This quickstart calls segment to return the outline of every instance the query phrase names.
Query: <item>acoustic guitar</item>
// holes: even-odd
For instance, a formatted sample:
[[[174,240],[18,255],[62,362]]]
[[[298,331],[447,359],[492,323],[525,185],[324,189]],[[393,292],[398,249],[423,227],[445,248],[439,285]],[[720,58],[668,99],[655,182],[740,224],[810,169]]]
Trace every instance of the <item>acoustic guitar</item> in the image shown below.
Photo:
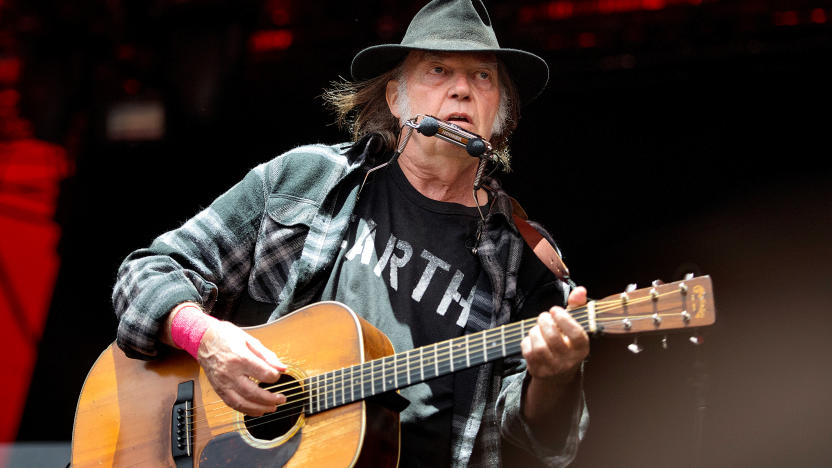
[[[214,391],[197,362],[184,352],[175,352],[160,361],[144,361],[127,358],[114,342],[100,355],[87,377],[79,397],[73,431],[72,465],[78,467],[97,466],[198,467],[241,466],[300,467],[395,466],[398,461],[399,427],[396,389],[521,353],[520,342],[537,321],[533,318],[395,354],[387,337],[344,305],[332,301],[306,306],[272,323],[245,329],[275,352],[289,368],[277,383],[260,386],[286,395],[287,401],[273,413],[251,418],[226,406]],[[614,295],[568,311],[590,334],[630,334],[689,329],[714,324],[715,308],[710,277],[704,276]]]

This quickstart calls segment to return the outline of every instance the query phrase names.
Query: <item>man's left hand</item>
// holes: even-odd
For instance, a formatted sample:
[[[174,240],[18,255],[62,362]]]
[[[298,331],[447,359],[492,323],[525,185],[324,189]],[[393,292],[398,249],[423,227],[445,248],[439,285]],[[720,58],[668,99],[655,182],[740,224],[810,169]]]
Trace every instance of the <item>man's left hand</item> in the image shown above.
[[[544,418],[554,407],[564,388],[573,380],[589,351],[589,339],[582,326],[561,307],[552,307],[549,311],[541,313],[538,317],[537,323],[521,343],[522,354],[527,363],[527,371],[532,377],[526,396],[525,414],[527,418],[534,419]],[[586,289],[578,286],[568,296],[568,307],[573,308],[586,304]]]
[[[570,381],[589,352],[589,341],[587,335],[581,325],[562,308],[556,306],[538,316],[537,324],[531,329],[528,336],[523,339],[521,343],[522,355],[526,360],[529,372],[533,378],[548,380],[555,379],[561,382],[566,382]],[[582,287],[577,287],[570,294],[568,298],[568,304],[570,308],[578,307],[586,304],[586,289]]]

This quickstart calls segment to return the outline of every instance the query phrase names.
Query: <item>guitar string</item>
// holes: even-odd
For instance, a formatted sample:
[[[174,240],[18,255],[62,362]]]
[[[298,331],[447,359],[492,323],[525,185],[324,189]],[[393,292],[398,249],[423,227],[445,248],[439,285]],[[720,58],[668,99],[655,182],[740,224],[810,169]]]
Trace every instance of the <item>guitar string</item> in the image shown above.
[[[249,419],[248,422],[258,421],[254,424],[247,424],[247,428],[255,427],[285,419],[298,416],[305,411],[304,409],[308,403],[308,398],[298,398],[291,402],[279,406],[277,410],[271,413]],[[520,333],[513,333],[512,337],[507,339],[514,340],[509,344],[507,341],[506,345],[514,345],[521,340],[524,334]],[[238,423],[235,421],[231,421],[224,424],[219,424],[211,427],[214,430],[219,429],[225,426],[233,426]],[[337,395],[338,391],[328,392],[327,390],[326,397],[332,396],[333,403],[337,403]],[[491,349],[501,349],[502,343],[491,346]],[[243,429],[235,428],[225,432],[240,431]],[[305,392],[294,393],[293,396],[301,395]],[[336,406],[342,406],[347,403],[343,403]],[[332,408],[327,407],[324,411]],[[355,402],[361,401],[357,399]],[[217,415],[211,415],[217,417]]]
[[[343,374],[348,370],[352,376],[358,368],[365,366],[371,362],[378,362],[377,368],[385,370],[400,371],[399,363],[402,362],[409,366],[409,360],[412,360],[411,354],[418,354],[419,348],[412,350],[401,353],[399,358],[394,359],[394,366],[390,369],[384,366],[388,363],[383,361],[389,360],[391,356],[387,356],[374,361],[370,361],[352,366],[328,372],[329,376],[322,382],[316,382],[317,387],[323,385],[328,388],[329,382],[339,378],[343,378]],[[456,340],[465,341],[464,339],[456,338],[425,346],[425,350],[429,353],[428,358],[433,358],[435,353],[440,358],[450,354],[450,346],[440,347],[442,345]],[[485,334],[488,339],[487,333],[498,334],[499,327],[467,335],[469,344],[473,342],[475,346],[481,346],[482,340],[479,335]],[[511,333],[538,319],[531,318],[526,320],[506,325],[506,330]],[[292,390],[297,387],[281,388],[298,383],[297,380],[283,384],[278,384],[263,389],[279,391],[283,390],[288,391]],[[596,314],[605,312],[612,309],[620,307],[620,305],[611,306],[606,304],[613,302],[618,303],[618,301],[608,300],[601,303],[601,306],[596,308]],[[588,315],[580,313],[584,311],[585,307],[570,310],[569,312],[579,312],[572,315],[576,320],[580,320]],[[601,321],[606,322],[610,321],[623,320],[619,317],[596,317],[596,321]],[[632,300],[631,303],[643,302],[652,298],[647,297]],[[650,317],[653,315],[647,315],[643,316],[626,316],[629,318],[635,318]],[[333,374],[339,370],[342,370],[342,376],[336,376]],[[206,404],[205,406],[222,403],[222,401],[214,401],[216,402]],[[476,352],[480,352],[483,348],[474,348]],[[461,347],[462,343],[457,342],[455,347]],[[673,294],[673,292],[661,294],[664,295]],[[474,352],[468,351],[468,354],[473,354]],[[440,364],[447,361],[440,360]],[[440,349],[427,349],[429,348],[438,348]],[[441,353],[438,351],[448,351]],[[373,369],[377,367],[374,364]]]
[[[618,300],[607,300],[605,301],[599,301],[600,305],[596,306],[596,315],[621,306]],[[532,321],[537,321],[536,317],[526,320],[505,325],[506,329],[510,332],[515,328],[519,328],[521,324],[525,325]],[[579,308],[570,310],[570,313],[575,312],[572,317],[578,320],[585,318],[587,314],[581,313],[587,308],[583,306]],[[434,348],[459,338],[454,338],[423,347],[429,352],[435,352],[432,350],[427,350],[427,348]],[[496,334],[499,328],[495,328],[468,335],[470,343],[471,338],[485,333],[492,332]],[[268,390],[278,390],[282,387],[297,383],[293,381],[283,384],[277,384],[271,387],[263,387]],[[406,355],[418,352],[418,349],[408,351],[401,354],[402,358],[395,361],[405,361],[412,358]],[[346,370],[353,369],[349,371],[354,374],[355,368],[370,363],[368,362],[355,365],[341,370]],[[631,301],[633,303],[642,302],[650,298],[638,298]],[[205,404],[205,406],[216,404],[223,404],[221,400]],[[331,380],[338,377],[334,376],[326,379],[323,383],[327,383],[326,380]],[[618,318],[611,318],[607,320],[618,320]],[[320,386],[323,382],[317,382]],[[385,359],[380,357],[379,361]],[[596,321],[603,319],[597,318]],[[663,294],[672,294],[672,292]]]
[[[420,355],[419,348],[403,353],[395,361],[393,366],[389,366],[389,356],[358,364],[347,368],[339,369],[342,373],[338,376],[333,374],[339,370],[329,371],[324,379],[313,384],[306,379],[307,383],[306,387],[312,387],[319,392],[316,396],[323,398],[330,396],[339,377],[343,383],[345,371],[349,370],[350,374],[363,382],[371,382],[370,374],[376,374],[372,381],[379,385],[384,382],[378,382],[382,369],[396,375],[402,373],[409,364],[404,359],[414,359],[413,354],[418,354],[423,361],[430,361],[432,367],[434,359],[437,366],[446,365],[451,359],[444,359],[452,354],[450,345],[454,338],[423,347],[424,351]],[[497,349],[501,348],[499,328],[494,328],[469,335],[469,354],[481,354],[484,349]],[[524,334],[522,325],[536,319],[530,319],[519,322],[515,322],[513,327],[505,327],[506,346],[516,343],[511,341]],[[299,385],[297,379],[293,381],[263,388],[272,391],[279,391],[288,397],[287,393],[299,389],[304,393],[304,385]],[[482,337],[489,338],[487,332],[491,332],[492,344],[483,346]],[[203,405],[205,409],[211,405],[224,402],[220,401]],[[199,407],[193,407],[190,411],[195,412]],[[475,337],[475,343],[471,343],[471,337]],[[371,385],[371,392],[375,391],[375,386]],[[216,409],[224,409],[229,407],[224,406]],[[237,410],[229,409],[230,414]],[[211,416],[222,416],[215,413]]]
[[[256,426],[299,414],[298,412],[291,412],[299,407],[306,407],[309,398],[305,390],[301,387],[295,387],[289,391],[301,388],[301,392],[291,393],[284,393],[287,399],[287,403],[280,405],[278,410],[261,416],[249,419],[249,422],[261,419],[266,419],[268,420],[252,425],[250,423],[248,427],[256,427]],[[332,376],[332,384],[323,385],[323,396],[325,400],[324,404],[329,405],[328,401],[331,397],[334,406],[341,406],[346,404],[345,380],[345,376],[342,372],[341,376]],[[495,341],[493,341],[490,346],[487,342],[484,346],[480,340],[477,345],[482,347],[475,347],[475,351],[468,354],[478,354],[484,351],[502,348],[502,344]],[[515,329],[515,333],[510,333],[508,337],[510,341],[509,345],[516,345],[517,339],[525,333],[518,334]],[[636,320],[653,318],[651,314],[641,316],[628,316]],[[443,366],[442,373],[448,370],[447,364],[451,359],[447,360],[442,360],[439,364]],[[390,369],[397,375],[401,373],[401,367],[394,367]],[[350,398],[354,398],[354,384],[350,384]],[[342,404],[337,404],[339,391],[342,395]],[[340,388],[337,388],[339,383],[334,381],[340,377],[341,379],[340,384]],[[277,418],[273,417],[281,414],[286,415]],[[299,398],[292,400],[295,396],[302,396]],[[385,364],[381,361],[379,368]],[[367,385],[362,381],[360,385]],[[353,399],[351,402],[357,401],[357,399]],[[670,314],[660,314],[664,316]],[[476,365],[483,364],[478,362]],[[528,319],[529,322],[534,319]],[[234,412],[233,409],[228,412]],[[219,416],[215,414],[211,416]],[[330,407],[325,408],[330,410]],[[466,365],[465,367],[471,367]]]
[[[278,410],[259,417],[269,417],[270,415],[282,413],[287,409],[292,409],[298,406],[296,403],[300,403],[300,406],[306,406],[309,400],[308,391],[301,386],[297,386],[283,390],[288,402],[278,406]],[[326,383],[315,383],[314,387],[320,391],[315,395],[324,400],[332,399],[333,403],[337,402],[338,395],[345,386],[346,380],[342,373],[340,388],[338,385],[337,376],[327,380]],[[363,377],[369,377],[369,373],[363,372],[357,376],[359,381],[357,387],[364,389],[370,384],[370,394],[377,394],[385,392],[376,390],[380,385],[383,390],[383,382],[378,382],[379,378],[363,380]],[[440,368],[440,372],[448,371],[450,359],[444,360],[441,358],[451,353],[442,353],[436,352],[437,364]],[[501,340],[472,351],[481,354],[483,350],[498,350],[502,347]],[[519,334],[506,335],[506,346],[514,345],[518,341],[509,341],[518,339]],[[405,369],[405,367],[391,368],[384,369],[392,373],[401,374]],[[235,412],[235,409],[218,414],[212,412],[211,417],[218,417],[226,414]],[[350,398],[353,398],[356,385],[349,385]],[[379,362],[380,365],[373,366],[376,371],[380,370],[384,363]],[[415,367],[410,370],[411,375],[420,368]],[[432,359],[432,356],[425,356],[425,361]],[[430,367],[435,367],[431,361]],[[294,393],[289,392],[300,389]],[[346,398],[346,390],[343,394]],[[293,400],[292,397],[300,397]],[[462,359],[463,355],[458,358]]]
[[[305,407],[307,406],[308,398],[298,398],[293,401],[289,401],[285,404],[281,405],[277,411],[257,417],[251,418],[247,421],[246,428],[253,428],[288,418],[297,416],[305,412]],[[333,392],[326,395],[333,396],[332,400],[335,405],[331,407],[327,407],[324,411],[335,407],[360,401],[356,400],[346,403],[337,404],[337,389]],[[224,424],[220,424],[212,427],[212,429],[217,429],[229,425],[235,425],[237,422],[231,422]],[[631,318],[642,319],[651,319],[651,314],[639,317],[630,316]],[[293,396],[301,395],[305,392],[290,394]],[[491,348],[496,349],[500,347],[496,345]],[[512,339],[517,339],[516,333]],[[259,422],[251,424],[254,420]],[[516,344],[515,340],[512,344]],[[231,429],[234,431],[239,429]]]
[[[314,387],[323,392],[323,396],[325,401],[332,396],[333,402],[337,402],[337,394],[340,390],[343,399],[345,396],[345,371],[350,368],[350,377],[354,378],[355,368],[361,368],[360,364],[357,366],[352,366],[349,368],[341,369],[342,373],[336,377],[335,371],[328,373],[332,377],[328,377],[322,382],[316,382]],[[385,371],[389,370],[394,376],[394,380],[398,380],[397,377],[401,372],[400,361],[405,361],[406,366],[410,365],[406,361],[407,357],[404,357],[407,353],[402,353],[403,359],[394,359],[393,365],[388,369],[384,358],[378,360],[378,365],[373,364],[371,371],[377,370],[377,368],[381,368]],[[470,351],[470,337],[485,333],[485,338],[488,339],[487,332],[494,332],[496,336],[496,329],[491,329],[475,334],[469,335],[469,348],[467,352],[468,356],[472,354],[478,354],[488,348],[488,344],[482,345],[482,340],[476,337],[474,352]],[[435,349],[429,352],[434,354],[438,361],[436,365],[444,365],[452,359],[445,360],[444,356],[452,356],[452,351],[451,347],[446,347],[441,350],[446,352],[439,352]],[[288,398],[297,394],[304,394],[303,385],[296,385],[293,387],[287,388],[283,390],[284,394],[287,398],[287,402],[279,406],[285,408],[288,402]],[[509,338],[513,340],[512,331],[515,332],[517,328],[524,328],[516,326],[522,322],[516,322],[514,327],[509,327]],[[645,315],[641,316],[630,316],[628,317],[636,320],[649,318],[653,315]],[[641,302],[652,299],[652,297],[633,299],[632,303]],[[266,387],[275,389],[280,386],[284,386],[293,384],[297,384],[297,380],[286,384],[277,385],[272,387]],[[622,320],[616,316],[615,318],[599,318],[603,321],[616,320]],[[366,374],[366,370],[363,370],[359,377],[362,382]],[[354,384],[350,386],[351,398],[354,398]],[[529,319],[523,322],[530,325],[536,319]],[[233,413],[237,411],[227,407],[226,413]],[[297,390],[301,389],[300,393],[292,394],[286,392]],[[580,313],[581,309],[573,309],[570,313],[577,311]],[[222,414],[218,415],[214,412],[210,416],[222,416]],[[676,291],[669,292],[661,295],[673,294]],[[461,343],[457,343],[457,347],[462,347]],[[603,303],[601,308],[608,308]],[[340,389],[337,380],[340,378]],[[206,410],[206,419],[208,415],[208,410]],[[435,357],[432,355],[428,355],[429,358]],[[437,342],[437,349],[439,344],[442,344]],[[307,395],[306,400],[310,399]],[[615,306],[616,309],[621,306]],[[664,316],[669,314],[660,314]],[[383,388],[384,382],[381,382]],[[320,392],[317,397],[320,398]],[[266,414],[275,414],[276,412]],[[216,408],[221,410],[224,408]],[[573,316],[578,316],[578,313]],[[612,302],[608,300],[607,303]],[[469,356],[466,360],[471,358]],[[435,345],[429,345],[432,347]]]
[[[320,398],[326,399],[331,397],[335,401],[341,388],[335,389],[337,377],[332,377],[323,383],[317,382],[314,384],[314,388],[319,391],[315,394]],[[287,396],[287,403],[278,406],[278,410],[256,418],[266,417],[270,415],[276,414],[287,409],[292,409],[298,406],[286,406],[297,402],[298,400],[291,402],[288,401],[289,396],[303,395],[308,392],[302,386],[298,385],[284,390],[284,395]],[[518,327],[510,333],[506,333],[506,346],[516,345],[525,335]],[[493,349],[502,349],[502,341],[492,341],[490,345],[483,347],[480,339],[480,347],[471,352],[481,354],[483,350]],[[443,360],[439,359],[451,353],[441,354],[437,352],[437,366],[444,366],[443,371],[448,369],[447,365],[451,359]],[[219,409],[226,409],[228,410],[218,414],[214,412],[210,414],[210,417],[220,417],[238,412],[225,406]],[[358,375],[359,379],[365,377],[369,378],[361,383],[360,387],[364,387],[370,381],[368,372],[363,372]],[[200,422],[204,422],[209,417],[208,410],[205,410],[206,416],[202,421],[198,420],[191,423],[192,425]],[[382,358],[368,362],[363,364],[378,363],[383,365]],[[371,366],[377,371],[382,366],[376,365]],[[305,405],[309,398],[303,398],[302,405]],[[289,394],[288,391],[292,391],[300,389],[299,392]],[[406,367],[400,367],[396,370],[401,371]],[[371,385],[372,393],[376,388]],[[433,356],[425,356],[427,360]],[[375,390],[374,394],[382,393]],[[433,344],[428,346],[432,348]],[[392,372],[393,369],[388,369]],[[291,383],[298,383],[296,381]],[[434,352],[432,349],[430,352]],[[520,322],[515,323],[520,324]]]
[[[342,375],[337,376],[333,374],[339,370],[327,372],[328,376],[321,382],[315,382],[315,389],[323,389],[323,393],[317,396],[327,398],[331,395],[335,399],[339,390],[335,388],[337,385],[336,380],[340,378],[342,388],[344,383],[344,375],[346,370],[350,370],[351,377],[354,375],[356,368],[369,367],[374,371],[379,369],[390,372],[395,375],[401,374],[402,368],[399,363],[404,361],[405,367],[410,365],[407,359],[413,359],[407,355],[412,353],[417,350],[411,350],[400,355],[401,357],[393,360],[393,364],[390,368],[386,367],[387,362],[385,362],[390,356],[359,364],[346,368],[339,369]],[[428,354],[428,358],[436,358],[438,361],[436,365],[444,365],[452,359],[443,359],[447,356],[452,356],[452,346],[445,346],[444,348],[438,349],[441,345],[460,339],[455,338],[424,347],[435,349],[425,351],[433,354]],[[489,331],[497,336],[498,327],[468,335],[469,349],[467,352],[468,355],[481,353],[488,345],[483,345],[482,340],[480,335],[484,335],[487,341]],[[609,310],[620,308],[621,304],[619,300],[610,299],[598,302],[602,305],[596,307],[596,314],[607,312]],[[510,324],[504,328],[511,334],[519,330],[524,330],[527,324],[531,329],[533,322],[536,322],[537,318],[532,318]],[[582,326],[586,323],[581,320],[587,315],[582,313],[587,309],[585,306],[567,311],[577,320],[581,321]],[[294,380],[285,384],[278,384],[271,387],[264,387],[268,390],[277,390],[281,387],[297,384],[298,380]],[[650,296],[646,296],[641,298],[631,299],[627,304],[635,304],[654,299]],[[596,321],[606,322],[610,321],[623,320],[619,317],[596,317]],[[302,385],[296,385],[293,387],[288,387],[281,390],[285,394],[290,391],[301,389],[301,393],[305,392]],[[637,320],[652,317],[652,315],[643,315],[639,316],[628,316],[628,318]],[[676,289],[666,293],[662,293],[658,295],[659,297],[678,293]],[[212,405],[223,404],[222,400],[202,405],[205,407]],[[471,338],[475,336],[474,351],[470,351]],[[358,377],[362,379],[366,376],[366,368]],[[456,342],[456,345],[461,348],[463,343]],[[229,413],[237,410],[229,409]],[[192,408],[191,411],[195,411],[198,408]],[[665,316],[668,314],[660,314],[660,316]],[[330,387],[332,387],[332,393],[330,393]],[[208,411],[206,408],[206,415]]]

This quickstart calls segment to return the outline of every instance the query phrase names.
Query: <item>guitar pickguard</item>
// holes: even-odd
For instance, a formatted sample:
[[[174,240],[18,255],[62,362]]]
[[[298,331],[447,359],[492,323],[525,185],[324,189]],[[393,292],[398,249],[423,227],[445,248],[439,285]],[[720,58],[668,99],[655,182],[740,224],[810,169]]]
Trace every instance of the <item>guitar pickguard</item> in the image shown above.
[[[298,430],[290,439],[278,446],[267,448],[257,448],[248,444],[239,433],[233,431],[216,437],[206,444],[199,458],[199,468],[225,467],[229,466],[262,467],[276,468],[285,466],[297,450],[302,438],[302,430]]]

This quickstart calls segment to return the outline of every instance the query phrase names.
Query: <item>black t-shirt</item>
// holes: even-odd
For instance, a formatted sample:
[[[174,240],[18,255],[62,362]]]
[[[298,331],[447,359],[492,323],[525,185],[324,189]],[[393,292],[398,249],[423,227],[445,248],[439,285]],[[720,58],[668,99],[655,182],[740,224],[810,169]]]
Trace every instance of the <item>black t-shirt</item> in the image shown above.
[[[383,332],[391,339],[397,353],[462,335],[477,285],[488,284],[477,279],[484,274],[477,256],[472,252],[479,215],[476,208],[431,200],[413,188],[396,162],[370,176],[363,190],[346,238],[320,299],[342,301]],[[401,414],[402,429],[400,466],[448,466],[450,456],[450,438],[454,399],[454,380],[452,374],[403,389],[402,394],[412,402]]]

